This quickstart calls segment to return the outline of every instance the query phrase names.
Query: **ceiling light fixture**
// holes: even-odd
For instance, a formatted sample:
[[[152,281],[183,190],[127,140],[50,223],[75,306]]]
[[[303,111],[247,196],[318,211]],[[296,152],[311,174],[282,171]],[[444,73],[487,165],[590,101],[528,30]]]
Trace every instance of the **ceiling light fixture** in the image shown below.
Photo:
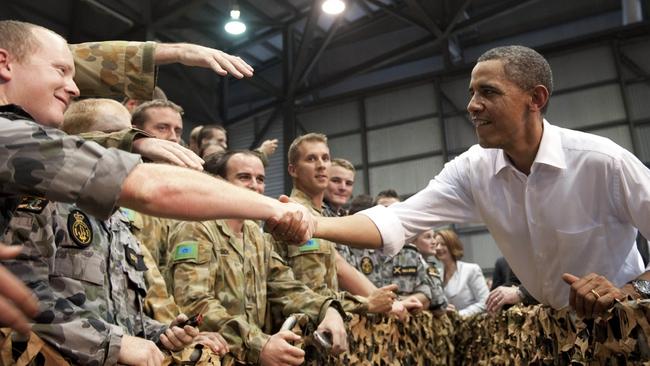
[[[335,15],[342,13],[345,9],[346,5],[344,1],[340,0],[325,0],[322,4],[322,9],[325,13]]]
[[[246,30],[246,26],[243,22],[239,20],[240,14],[239,8],[237,4],[234,4],[230,13],[230,20],[225,24],[224,29],[229,33],[235,35],[243,34]]]

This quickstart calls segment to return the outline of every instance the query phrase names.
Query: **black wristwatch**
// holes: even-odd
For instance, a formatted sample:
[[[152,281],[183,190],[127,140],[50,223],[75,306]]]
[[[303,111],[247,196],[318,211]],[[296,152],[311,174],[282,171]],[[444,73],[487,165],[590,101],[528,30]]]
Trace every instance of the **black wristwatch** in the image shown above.
[[[633,286],[636,291],[638,292],[642,299],[649,299],[650,297],[650,281],[646,280],[634,280],[630,282]]]

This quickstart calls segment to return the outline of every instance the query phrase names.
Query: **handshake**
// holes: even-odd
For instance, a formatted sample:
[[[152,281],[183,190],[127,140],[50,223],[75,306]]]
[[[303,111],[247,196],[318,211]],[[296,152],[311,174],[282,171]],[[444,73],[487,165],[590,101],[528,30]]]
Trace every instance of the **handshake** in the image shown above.
[[[286,242],[290,244],[298,245],[306,242],[312,238],[316,231],[317,225],[316,217],[311,214],[307,208],[290,200],[287,196],[283,195],[279,197],[280,206],[278,205],[277,213],[266,220],[264,230],[269,233],[277,240]]]

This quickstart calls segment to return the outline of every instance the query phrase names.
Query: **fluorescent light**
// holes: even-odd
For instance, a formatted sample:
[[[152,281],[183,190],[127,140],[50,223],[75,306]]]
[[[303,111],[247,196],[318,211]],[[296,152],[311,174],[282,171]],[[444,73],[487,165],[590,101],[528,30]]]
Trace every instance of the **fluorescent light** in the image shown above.
[[[229,33],[235,35],[243,34],[246,30],[246,25],[242,22],[238,20],[240,16],[240,10],[233,9],[230,13],[231,20],[225,24],[224,29]]]
[[[322,9],[325,13],[334,15],[339,14],[344,11],[346,6],[344,1],[340,0],[327,0],[322,3]]]

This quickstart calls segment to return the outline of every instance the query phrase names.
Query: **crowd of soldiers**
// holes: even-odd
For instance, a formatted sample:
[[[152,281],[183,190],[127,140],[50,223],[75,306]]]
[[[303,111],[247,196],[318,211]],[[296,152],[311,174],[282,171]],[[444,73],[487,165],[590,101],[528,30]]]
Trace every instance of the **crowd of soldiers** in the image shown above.
[[[343,206],[354,184],[354,169],[348,161],[331,158],[326,135],[312,133],[296,138],[288,149],[287,166],[294,190],[277,200],[264,196],[266,157],[275,147],[273,140],[256,151],[227,151],[227,135],[224,129],[209,125],[191,134],[194,151],[179,145],[183,109],[166,99],[140,103],[154,96],[156,65],[173,63],[210,68],[218,74],[250,78],[254,70],[238,57],[198,45],[145,42],[105,42],[70,45],[59,35],[43,27],[16,21],[0,21],[0,226],[2,234],[0,249],[0,323],[16,331],[2,330],[1,360],[19,358],[25,363],[158,365],[176,361],[234,364],[297,365],[304,361],[305,351],[291,344],[300,340],[285,319],[298,312],[312,326],[315,342],[335,355],[347,351],[346,314],[384,313],[404,319],[409,312],[425,308],[442,317],[448,301],[443,294],[439,273],[408,244],[422,233],[448,223],[483,222],[531,298],[557,309],[570,306],[578,317],[593,318],[605,315],[619,301],[650,298],[650,268],[645,267],[635,244],[637,228],[647,237],[650,231],[646,216],[650,205],[649,170],[631,153],[607,139],[554,126],[544,118],[553,88],[551,67],[541,54],[524,46],[496,47],[480,56],[471,74],[468,109],[479,143],[446,164],[428,186],[405,201],[385,207],[379,204],[348,217]],[[100,99],[82,100],[65,112],[78,97],[133,99],[133,117],[121,104]],[[504,306],[504,291],[489,299],[491,309]],[[354,252],[336,243],[368,249]]]
[[[331,163],[326,135],[310,134],[297,138],[290,147],[288,169],[295,186],[290,198],[277,201],[264,197],[266,155],[274,152],[277,141],[266,142],[257,151],[227,150],[226,131],[210,126],[195,133],[194,152],[180,145],[183,109],[167,99],[155,85],[156,65],[174,62],[214,69],[217,73],[249,78],[253,71],[244,61],[216,50],[188,44],[170,45],[148,42],[104,42],[69,45],[58,34],[37,25],[4,20],[0,24],[0,51],[4,83],[0,118],[3,164],[2,235],[2,275],[7,281],[2,293],[0,322],[18,331],[10,334],[13,356],[41,341],[58,355],[73,364],[161,364],[186,349],[199,349],[204,356],[193,361],[274,365],[298,365],[304,361],[304,351],[291,344],[301,338],[280,326],[290,314],[303,313],[325,337],[329,352],[336,354],[346,350],[345,313],[391,313],[403,319],[411,311],[426,308],[443,310],[446,304],[438,277],[412,248],[404,249],[406,259],[387,265],[383,256],[361,255],[358,268],[338,254],[335,243],[312,237],[312,216],[333,215],[335,197],[325,201]],[[354,166],[341,158],[334,164],[354,179]],[[124,105],[106,97],[127,98]],[[341,195],[345,201],[351,196],[351,187]],[[263,233],[261,221],[273,235]]]

